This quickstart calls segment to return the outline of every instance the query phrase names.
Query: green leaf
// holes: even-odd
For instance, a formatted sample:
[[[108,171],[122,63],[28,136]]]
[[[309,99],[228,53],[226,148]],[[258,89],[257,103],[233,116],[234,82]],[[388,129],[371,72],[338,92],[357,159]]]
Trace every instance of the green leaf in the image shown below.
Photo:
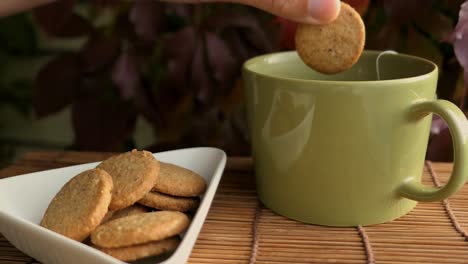
[[[17,111],[25,116],[28,116],[31,110],[31,99],[32,83],[30,80],[26,80],[18,79],[20,80],[15,80],[7,84],[0,84],[0,107],[5,106],[9,106],[13,108]]]
[[[17,15],[0,19],[0,48],[10,54],[17,55],[30,55],[34,53],[37,47],[37,39],[35,31],[32,22],[26,14]]]

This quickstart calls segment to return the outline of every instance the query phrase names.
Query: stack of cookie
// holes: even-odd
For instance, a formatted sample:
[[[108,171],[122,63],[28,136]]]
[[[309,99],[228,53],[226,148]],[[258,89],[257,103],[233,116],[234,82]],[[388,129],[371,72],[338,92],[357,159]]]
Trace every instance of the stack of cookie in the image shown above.
[[[168,163],[160,162],[160,169],[159,178],[152,190],[143,197],[139,202],[141,204],[155,209],[179,211],[183,212],[192,211],[199,207],[199,195],[205,192],[206,186],[204,179],[195,173],[187,169]]]
[[[41,225],[46,228],[78,241],[85,241],[94,247],[114,257],[124,261],[131,261],[151,256],[159,255],[170,252],[176,249],[180,240],[179,236],[189,225],[190,221],[185,212],[195,211],[199,204],[199,197],[206,189],[206,184],[203,178],[190,170],[168,163],[158,162],[149,151],[133,151],[114,156],[100,163],[96,168],[80,173],[65,184],[52,200],[43,217]]]

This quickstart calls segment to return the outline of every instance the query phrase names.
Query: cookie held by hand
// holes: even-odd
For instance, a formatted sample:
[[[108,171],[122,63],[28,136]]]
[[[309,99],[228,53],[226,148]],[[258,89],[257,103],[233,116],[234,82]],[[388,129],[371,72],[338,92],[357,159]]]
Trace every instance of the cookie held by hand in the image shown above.
[[[359,14],[352,7],[342,1],[340,14],[335,21],[325,25],[300,24],[297,29],[295,37],[296,49],[300,57],[306,65],[319,72],[326,74],[335,74],[348,69],[356,63],[364,50],[365,38],[365,26]]]

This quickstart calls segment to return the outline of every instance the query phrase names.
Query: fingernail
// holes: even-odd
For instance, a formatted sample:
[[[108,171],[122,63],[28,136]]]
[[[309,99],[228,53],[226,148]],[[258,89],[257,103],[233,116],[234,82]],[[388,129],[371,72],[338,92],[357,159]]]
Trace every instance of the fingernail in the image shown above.
[[[308,0],[309,18],[310,22],[313,23],[321,24],[325,23],[330,22],[336,18],[339,13],[340,8],[341,4],[340,0]]]

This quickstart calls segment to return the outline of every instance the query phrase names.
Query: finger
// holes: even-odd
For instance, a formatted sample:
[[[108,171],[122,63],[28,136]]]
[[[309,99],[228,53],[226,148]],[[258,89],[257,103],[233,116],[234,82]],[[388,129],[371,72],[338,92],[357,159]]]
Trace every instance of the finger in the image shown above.
[[[331,22],[338,16],[341,4],[339,0],[236,0],[237,2],[253,6],[264,10],[276,15],[287,18],[294,21],[315,24],[321,24]]]
[[[0,17],[8,16],[11,15],[37,7],[44,4],[55,1],[53,0],[0,0]]]
[[[297,22],[316,24],[324,24],[333,21],[339,14],[341,3],[339,0],[171,0],[173,2],[197,3],[206,2],[234,2],[249,5],[258,8],[279,16],[284,17]]]

